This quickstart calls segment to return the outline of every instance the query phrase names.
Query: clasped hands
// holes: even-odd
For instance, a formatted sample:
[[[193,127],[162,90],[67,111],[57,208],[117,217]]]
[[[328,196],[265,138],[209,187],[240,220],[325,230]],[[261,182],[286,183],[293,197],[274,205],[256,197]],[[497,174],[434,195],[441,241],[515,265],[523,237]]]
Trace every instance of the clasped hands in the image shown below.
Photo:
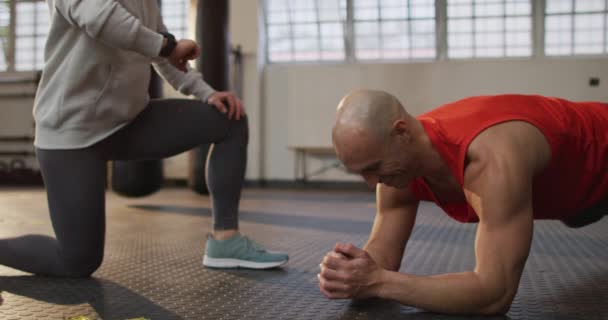
[[[337,243],[333,250],[326,254],[320,265],[320,271],[317,276],[320,290],[328,299],[363,299],[377,296],[380,288],[382,275],[384,271],[372,258],[367,252],[351,244]]]

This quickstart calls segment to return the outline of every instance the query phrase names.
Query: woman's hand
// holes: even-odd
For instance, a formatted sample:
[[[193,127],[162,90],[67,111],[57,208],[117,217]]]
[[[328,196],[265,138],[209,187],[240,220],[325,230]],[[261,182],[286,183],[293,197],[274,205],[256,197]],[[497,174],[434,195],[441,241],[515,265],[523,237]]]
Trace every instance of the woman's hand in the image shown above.
[[[231,92],[225,91],[221,92],[216,92],[210,96],[207,100],[208,104],[212,105],[221,112],[225,114],[227,113],[229,119],[240,120],[245,114],[245,110],[241,101],[238,97]]]
[[[185,39],[178,41],[176,46],[171,54],[168,59],[169,62],[178,69],[184,72],[187,72],[187,64],[189,60],[193,60],[199,57],[200,53],[200,48],[196,42],[191,40]]]

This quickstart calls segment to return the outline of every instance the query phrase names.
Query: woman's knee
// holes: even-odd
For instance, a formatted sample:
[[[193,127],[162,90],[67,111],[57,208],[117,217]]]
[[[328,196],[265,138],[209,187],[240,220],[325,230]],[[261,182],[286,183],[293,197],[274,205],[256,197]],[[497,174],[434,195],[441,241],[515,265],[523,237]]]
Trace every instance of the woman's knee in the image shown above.
[[[87,252],[64,257],[64,272],[66,277],[72,277],[77,278],[88,277],[91,275],[100,267],[103,260],[103,252]]]
[[[231,136],[237,139],[245,146],[248,144],[249,138],[249,134],[248,117],[243,117],[238,120],[234,120],[230,121],[230,136]]]

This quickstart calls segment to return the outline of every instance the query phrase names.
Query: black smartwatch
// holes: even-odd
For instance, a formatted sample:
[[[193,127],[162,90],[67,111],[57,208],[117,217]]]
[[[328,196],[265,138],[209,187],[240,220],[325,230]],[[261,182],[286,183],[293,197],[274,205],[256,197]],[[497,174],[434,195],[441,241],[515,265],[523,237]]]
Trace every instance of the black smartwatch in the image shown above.
[[[160,34],[164,36],[164,37],[167,41],[166,43],[161,49],[159,56],[167,58],[171,55],[177,45],[177,40],[176,42],[175,36],[167,32],[160,32]]]

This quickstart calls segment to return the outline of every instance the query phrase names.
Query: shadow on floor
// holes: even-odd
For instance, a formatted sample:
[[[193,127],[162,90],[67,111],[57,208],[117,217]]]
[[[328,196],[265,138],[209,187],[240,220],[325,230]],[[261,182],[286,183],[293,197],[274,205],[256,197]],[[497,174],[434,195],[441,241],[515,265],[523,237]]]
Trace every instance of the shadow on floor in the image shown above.
[[[370,233],[373,221],[350,220],[346,218],[299,216],[285,214],[251,211],[240,211],[240,221],[284,227],[301,228],[324,231],[361,234],[366,235]],[[411,237],[411,241],[429,241],[437,243],[448,243],[452,245],[472,247],[476,235],[472,224],[464,224],[453,222],[453,224],[440,226],[419,223],[415,226]],[[211,217],[211,209],[204,207],[181,206],[175,205],[157,205],[137,204],[129,207],[157,213],[180,214],[194,216]],[[568,241],[585,242],[585,247],[593,249],[592,252],[597,252],[603,244],[596,238],[583,234],[578,235],[572,234],[554,234],[545,230],[537,230],[536,232],[544,237],[551,236],[556,236]],[[533,251],[539,253],[586,258],[584,251],[567,251],[553,252],[551,247],[537,247],[535,239],[533,246]],[[452,235],[460,232],[465,233],[457,237]]]
[[[54,304],[60,307],[73,305],[88,304],[102,319],[114,319],[118,320],[142,317],[153,319],[183,319],[176,314],[160,306],[140,295],[114,282],[98,278],[66,279],[35,276],[0,276],[0,290],[46,303],[44,309],[52,309]],[[6,305],[8,301],[4,301],[6,307],[12,307]],[[71,316],[80,316],[76,314]]]
[[[310,229],[322,231],[363,234],[366,235],[370,233],[373,221],[364,221],[350,220],[347,218],[339,218],[300,216],[263,212],[248,211],[240,211],[239,220],[247,222],[285,227]],[[454,226],[433,226],[422,224],[418,224],[414,229],[411,240],[442,242],[442,240],[453,245],[471,245],[474,238],[474,232],[471,232],[469,236],[465,237],[444,239],[435,237],[439,228],[443,230],[442,234],[448,234],[448,231],[458,231],[462,226],[454,222]],[[194,216],[211,217],[211,208],[170,205],[154,205],[138,204],[129,207],[157,213],[180,214]]]
[[[327,231],[338,232],[369,233],[371,229],[372,221],[358,221],[345,219],[287,215],[263,212],[247,211],[241,211],[239,214],[239,220],[247,222],[296,228],[303,228]],[[173,205],[133,205],[129,207],[153,212],[168,213],[175,213],[196,216],[211,217],[211,209],[202,207],[177,206]]]
[[[585,273],[575,275],[571,273],[561,274],[556,274],[553,278],[557,277],[562,278],[559,283],[566,282],[572,282],[572,285],[559,290],[557,295],[547,295],[540,297],[539,304],[552,307],[547,309],[540,308],[537,311],[539,318],[543,318],[559,320],[576,319],[608,319],[608,308],[605,306],[608,301],[608,270],[602,270],[601,272]],[[567,277],[569,281],[564,281],[563,277]],[[552,277],[548,275],[547,279],[550,280]]]
[[[351,302],[345,312],[336,319],[342,320],[366,318],[377,319],[392,319],[415,320],[457,320],[461,319],[493,320],[506,320],[511,319],[507,316],[461,316],[447,315],[428,312],[419,309],[403,306],[396,302],[387,300],[377,299],[366,299],[368,300],[355,301]]]

